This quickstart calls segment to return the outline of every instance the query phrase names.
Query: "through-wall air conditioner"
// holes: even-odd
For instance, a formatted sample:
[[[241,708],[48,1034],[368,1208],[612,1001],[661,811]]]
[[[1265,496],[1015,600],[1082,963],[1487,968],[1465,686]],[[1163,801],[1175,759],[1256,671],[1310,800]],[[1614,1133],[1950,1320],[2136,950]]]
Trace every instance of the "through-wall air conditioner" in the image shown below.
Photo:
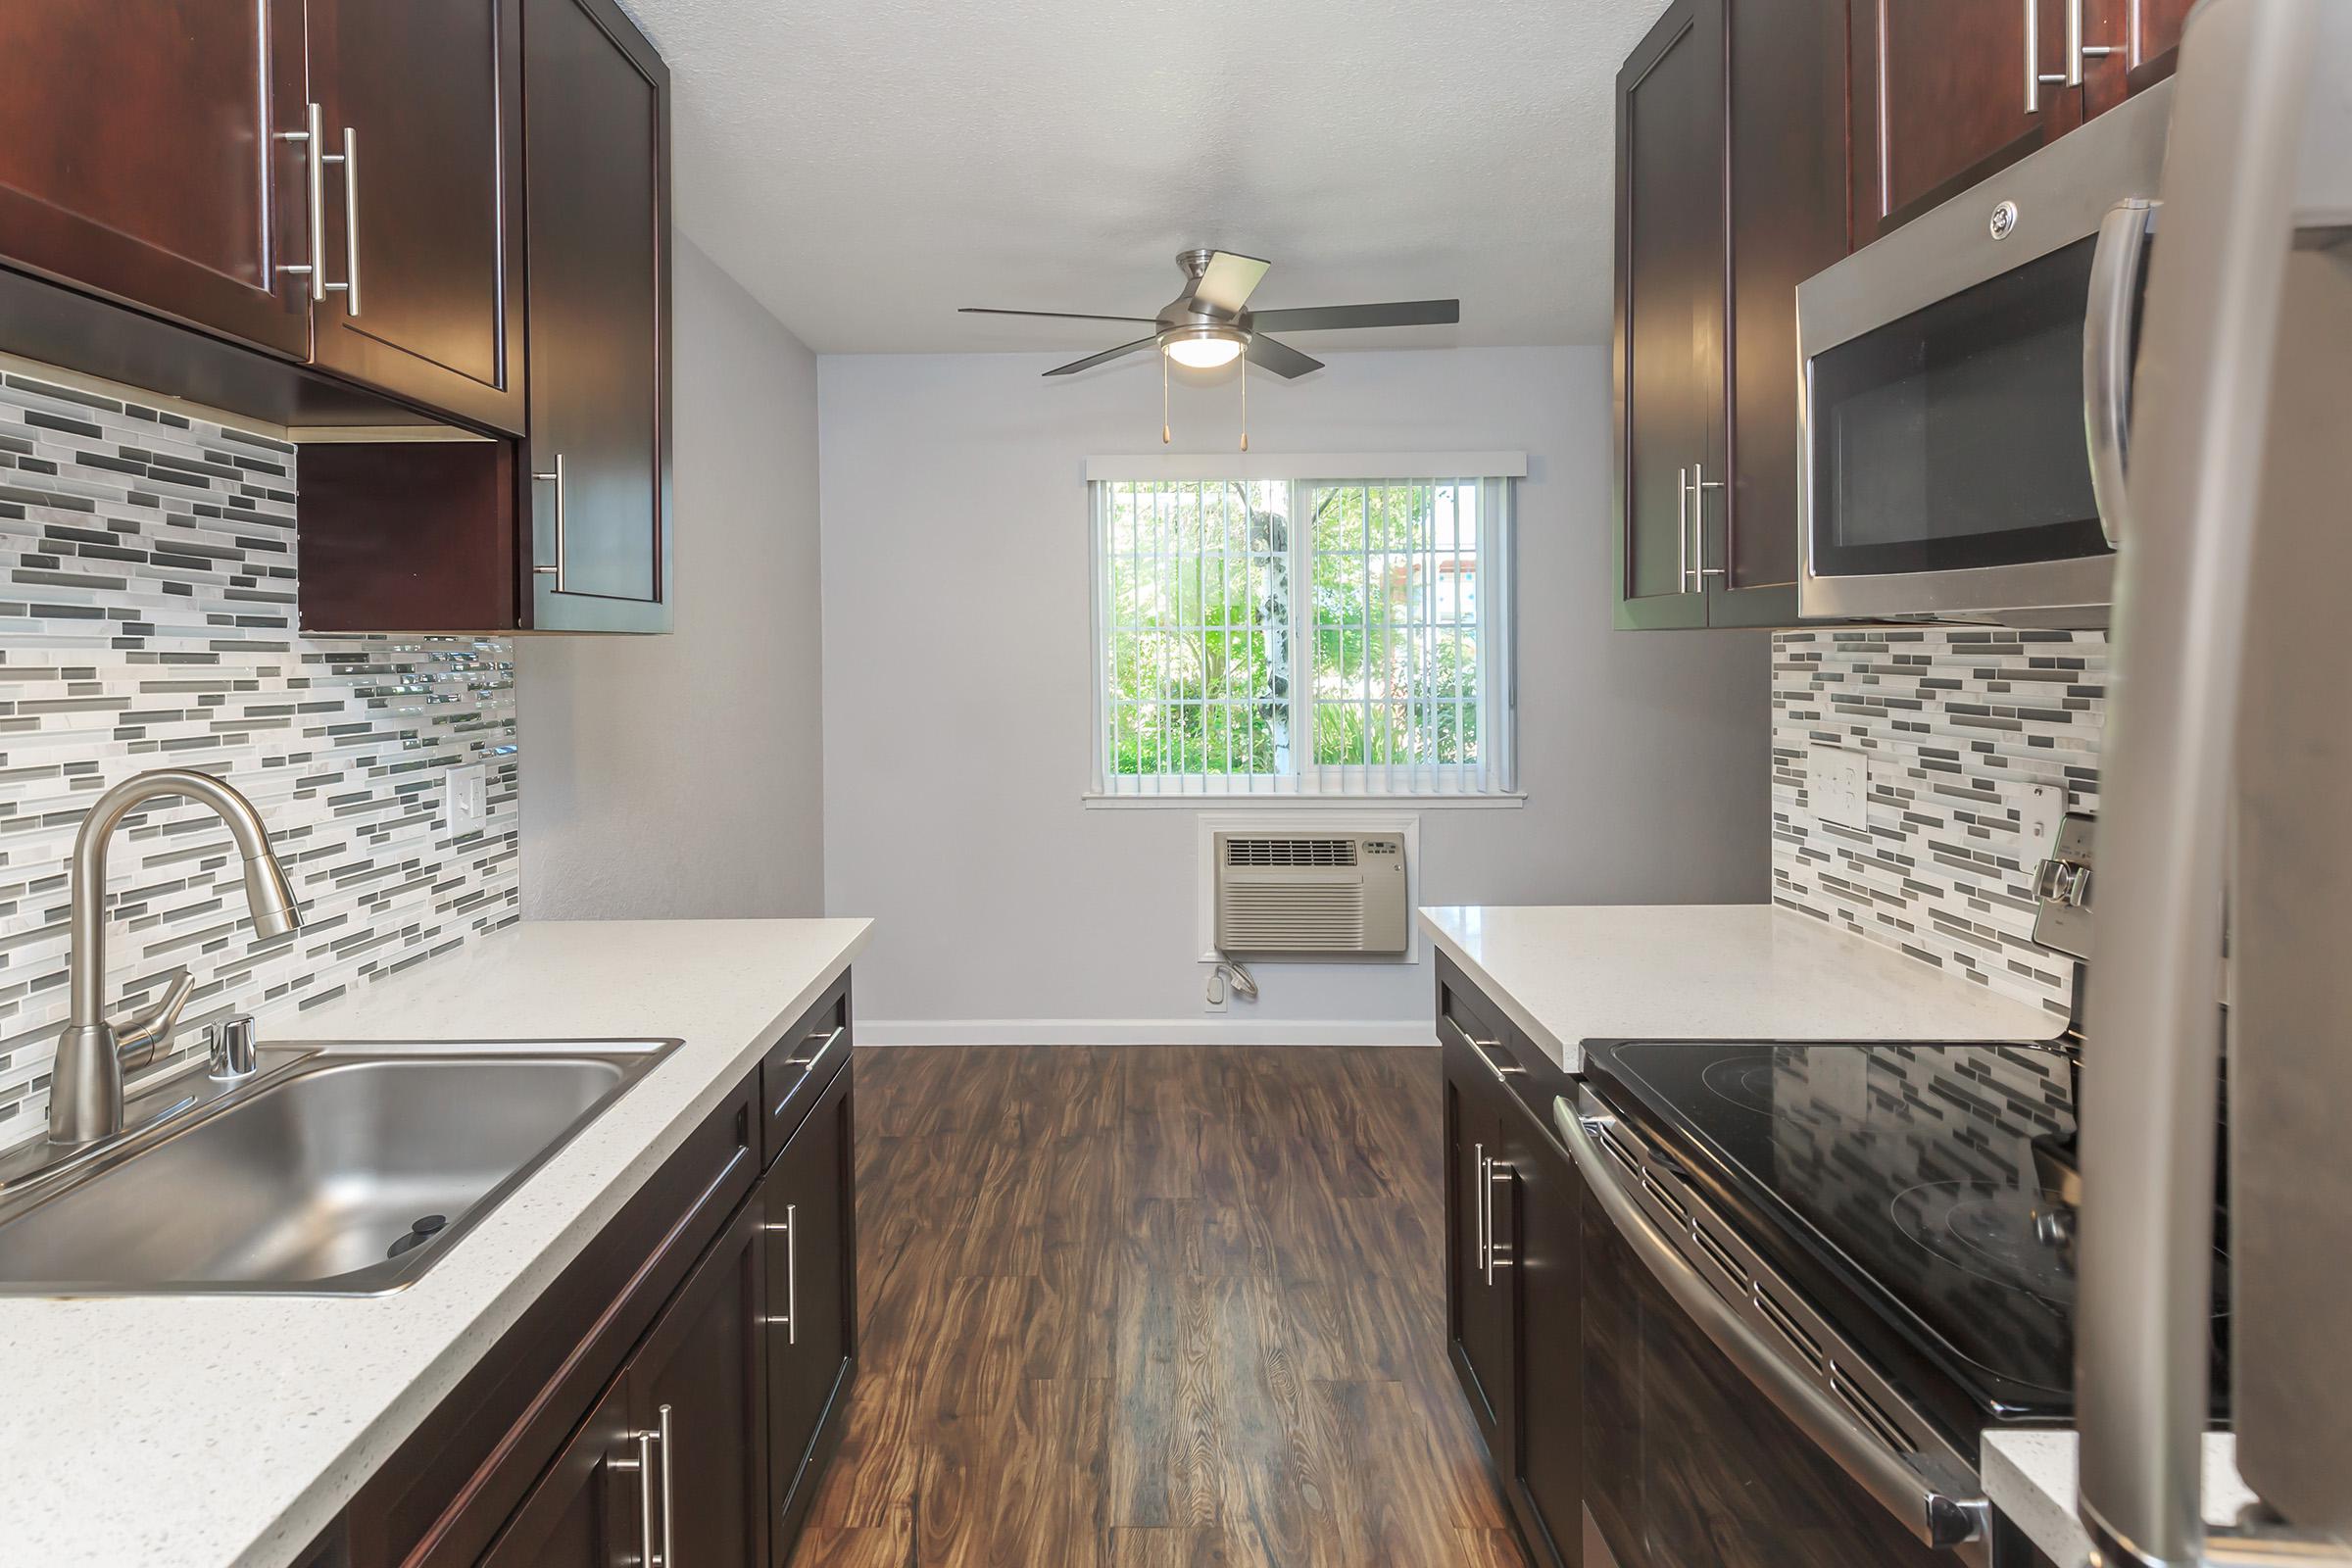
[[[1407,946],[1406,868],[1402,833],[1289,835],[1218,831],[1212,840],[1215,864],[1215,943],[1226,956],[1402,956]]]

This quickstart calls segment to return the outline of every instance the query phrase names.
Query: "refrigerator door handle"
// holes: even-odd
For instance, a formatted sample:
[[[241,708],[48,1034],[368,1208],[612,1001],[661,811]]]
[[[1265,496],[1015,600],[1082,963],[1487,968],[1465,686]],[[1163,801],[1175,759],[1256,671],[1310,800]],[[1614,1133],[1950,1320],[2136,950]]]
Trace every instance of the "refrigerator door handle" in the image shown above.
[[[2103,769],[2100,956],[2088,982],[2081,1108],[2083,1201],[2077,1330],[2080,1512],[2102,1564],[2115,1568],[2280,1560],[2276,1543],[2230,1531],[2209,1537],[2201,1510],[2201,1441],[2207,1424],[2226,848],[2257,529],[2289,520],[2263,514],[2266,440],[2314,76],[2345,70],[2342,17],[2328,21],[2334,53],[2322,50],[2322,12],[2341,0],[2206,0],[2190,15],[2182,44],[2163,187],[2165,233],[2152,271],[2133,396],[2129,518],[2119,562],[2114,690]],[[2341,1544],[2312,1541],[2300,1562],[2343,1561]]]

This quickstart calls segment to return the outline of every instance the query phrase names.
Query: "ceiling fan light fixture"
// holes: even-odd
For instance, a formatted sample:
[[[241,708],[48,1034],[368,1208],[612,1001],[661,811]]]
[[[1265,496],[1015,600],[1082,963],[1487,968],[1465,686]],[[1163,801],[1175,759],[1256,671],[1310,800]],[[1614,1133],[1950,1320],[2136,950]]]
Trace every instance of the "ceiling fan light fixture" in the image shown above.
[[[1237,327],[1204,325],[1170,329],[1159,336],[1159,345],[1164,355],[1178,365],[1197,369],[1216,368],[1232,363],[1243,353],[1248,335]]]

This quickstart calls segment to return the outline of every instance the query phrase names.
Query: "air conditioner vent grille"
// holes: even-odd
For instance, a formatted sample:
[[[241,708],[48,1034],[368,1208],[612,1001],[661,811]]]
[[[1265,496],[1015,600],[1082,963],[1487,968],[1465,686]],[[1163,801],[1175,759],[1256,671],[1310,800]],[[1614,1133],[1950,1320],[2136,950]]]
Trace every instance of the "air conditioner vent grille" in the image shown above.
[[[1231,838],[1226,841],[1227,864],[1234,866],[1274,867],[1349,867],[1357,864],[1357,841],[1350,838]]]

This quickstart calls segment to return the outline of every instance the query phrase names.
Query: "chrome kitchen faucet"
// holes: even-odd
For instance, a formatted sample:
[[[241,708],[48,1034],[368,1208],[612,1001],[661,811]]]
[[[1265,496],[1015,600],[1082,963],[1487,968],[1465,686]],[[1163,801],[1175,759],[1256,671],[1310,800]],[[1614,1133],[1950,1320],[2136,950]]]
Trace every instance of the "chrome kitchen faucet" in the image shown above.
[[[104,904],[107,851],[114,831],[127,811],[157,798],[182,796],[209,808],[226,825],[243,858],[244,895],[257,938],[276,937],[299,930],[301,922],[285,873],[269,847],[268,831],[251,802],[233,787],[205,773],[184,769],[158,769],[136,775],[102,794],[82,821],[74,846],[71,875],[70,1017],[57,1045],[49,1109],[49,1143],[76,1148],[123,1131],[123,1067],[145,1064],[168,1037],[194,985],[184,968],[173,977],[161,1000],[137,1013],[113,1021],[105,1017]]]

